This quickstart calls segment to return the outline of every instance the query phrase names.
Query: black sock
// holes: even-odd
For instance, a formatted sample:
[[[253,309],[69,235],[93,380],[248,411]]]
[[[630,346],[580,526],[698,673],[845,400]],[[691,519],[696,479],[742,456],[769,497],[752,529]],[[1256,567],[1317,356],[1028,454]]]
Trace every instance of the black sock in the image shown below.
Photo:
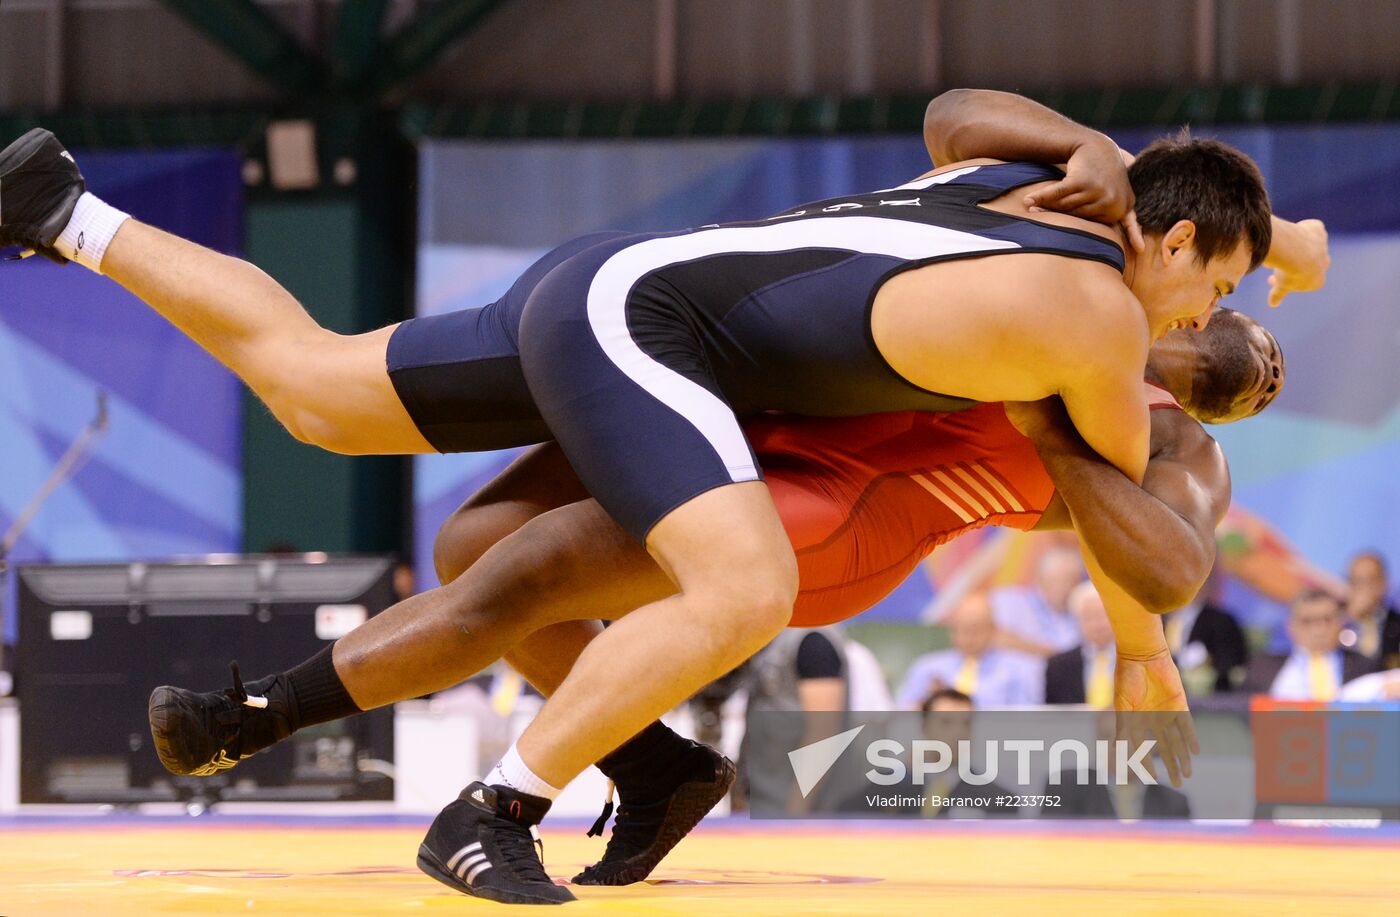
[[[333,646],[328,646],[318,654],[286,672],[284,676],[289,687],[294,707],[295,729],[348,717],[362,711],[350,696],[334,667],[332,659]]]
[[[623,802],[640,804],[670,794],[691,758],[690,752],[697,744],[682,737],[657,720],[596,764],[601,772],[617,785],[618,792]]]

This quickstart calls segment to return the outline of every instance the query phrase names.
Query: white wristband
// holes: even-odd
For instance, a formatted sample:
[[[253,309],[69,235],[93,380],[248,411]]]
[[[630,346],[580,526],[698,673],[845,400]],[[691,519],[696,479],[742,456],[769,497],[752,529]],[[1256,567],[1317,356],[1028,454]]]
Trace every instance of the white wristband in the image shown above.
[[[60,254],[96,272],[101,274],[101,262],[108,246],[122,224],[129,219],[129,215],[105,203],[91,193],[85,192],[79,199],[69,222],[54,244],[54,249]]]

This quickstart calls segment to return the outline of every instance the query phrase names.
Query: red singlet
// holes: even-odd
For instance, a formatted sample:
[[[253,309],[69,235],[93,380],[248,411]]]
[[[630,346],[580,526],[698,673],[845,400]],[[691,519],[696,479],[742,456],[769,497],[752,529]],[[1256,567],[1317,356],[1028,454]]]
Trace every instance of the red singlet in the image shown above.
[[[797,555],[801,585],[791,626],[819,627],[860,614],[897,587],[934,548],[964,533],[991,524],[1029,530],[1036,526],[1055,491],[1032,443],[1012,426],[1000,404],[984,404],[956,414],[905,412],[845,418],[815,418],[764,414],[744,424]],[[1163,389],[1148,385],[1150,407],[1179,407]]]

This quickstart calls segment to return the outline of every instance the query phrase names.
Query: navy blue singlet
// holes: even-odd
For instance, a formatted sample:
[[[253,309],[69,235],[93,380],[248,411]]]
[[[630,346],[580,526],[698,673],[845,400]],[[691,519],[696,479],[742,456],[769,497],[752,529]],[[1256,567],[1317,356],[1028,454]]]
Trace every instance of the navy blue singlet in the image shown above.
[[[941,261],[1018,252],[1037,252],[1098,261],[1122,271],[1122,249],[1100,236],[989,210],[979,205],[1020,186],[1061,177],[1059,170],[1037,164],[1007,163],[954,170],[883,191],[814,203],[759,221],[708,226],[675,233],[603,233],[569,242],[538,260],[502,299],[482,309],[408,321],[391,338],[387,367],[406,408],[430,443],[442,451],[476,451],[557,439],[590,493],[639,540],[669,511],[713,487],[762,478],[736,417],[770,410],[839,417],[904,410],[956,411],[974,403],[923,389],[896,375],[876,349],[870,333],[869,310],[882,283],[900,272]]]

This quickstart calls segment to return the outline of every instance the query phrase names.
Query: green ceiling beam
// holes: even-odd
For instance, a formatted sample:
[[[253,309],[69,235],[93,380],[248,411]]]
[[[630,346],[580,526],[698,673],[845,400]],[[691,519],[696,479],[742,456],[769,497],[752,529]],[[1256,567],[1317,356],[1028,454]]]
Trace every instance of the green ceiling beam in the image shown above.
[[[370,85],[377,92],[385,91],[430,67],[447,47],[470,32],[509,0],[439,0],[394,35],[378,53]]]
[[[255,73],[289,94],[303,94],[318,91],[323,84],[322,67],[271,16],[250,0],[163,0],[164,4],[236,57]]]
[[[340,5],[340,13],[332,43],[331,65],[333,78],[337,87],[344,90],[353,91],[364,86],[380,45],[380,37],[390,0],[347,0]]]

